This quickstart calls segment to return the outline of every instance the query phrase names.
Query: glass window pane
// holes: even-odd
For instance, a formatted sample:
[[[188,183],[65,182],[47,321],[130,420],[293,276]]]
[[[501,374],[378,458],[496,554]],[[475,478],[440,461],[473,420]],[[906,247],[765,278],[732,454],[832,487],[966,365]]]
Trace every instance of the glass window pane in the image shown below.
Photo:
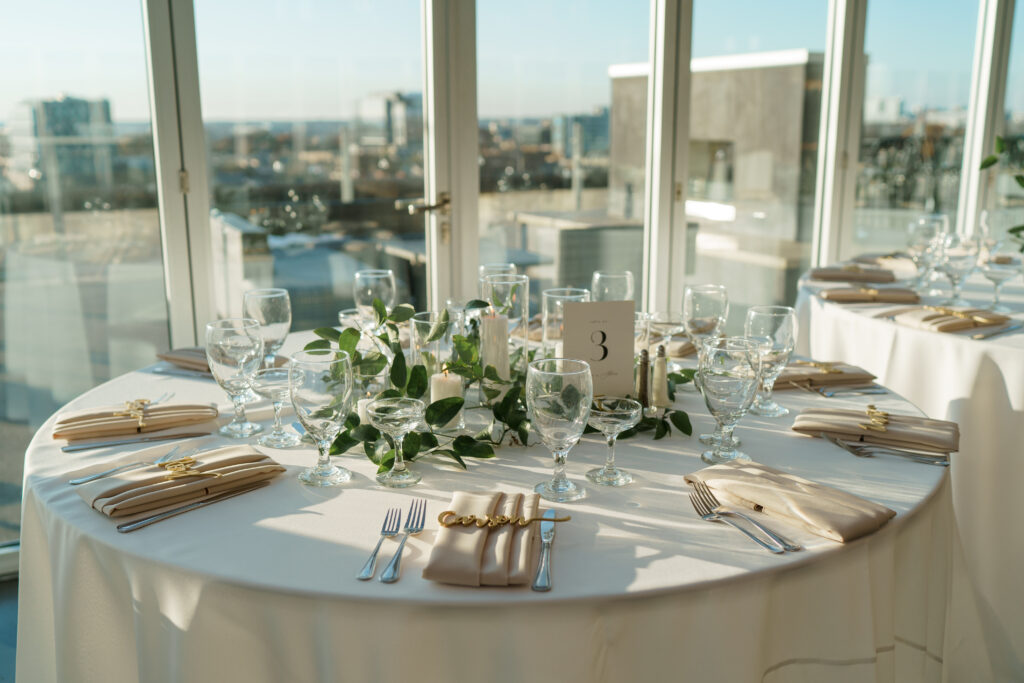
[[[988,208],[990,213],[989,226],[995,238],[1005,239],[1009,228],[1024,225],[1024,189],[1014,180],[1024,166],[1024,6],[1018,6],[1014,14],[1004,108],[1005,116],[1003,132],[1007,150],[996,169],[982,182],[982,206]]]
[[[330,325],[340,309],[352,307],[353,273],[363,268],[392,268],[398,284],[397,301],[426,306],[424,219],[394,210],[395,199],[423,196],[422,57],[419,2],[408,0],[371,3],[358,0],[256,0],[239,12],[239,3],[223,1],[195,3],[202,107],[208,150],[218,312],[239,314],[244,291],[257,287],[284,287],[291,292],[294,330]]]
[[[823,61],[828,3],[824,0],[805,0],[781,4],[742,0],[694,2],[688,183],[686,205],[690,259],[687,268],[687,282],[725,284],[730,297],[729,333],[742,333],[746,308],[752,305],[793,303],[797,279],[809,264],[817,161]]]
[[[480,134],[480,263],[512,262],[531,278],[532,308],[537,312],[541,290],[556,287],[589,287],[595,270],[630,270],[634,275],[635,299],[641,296],[643,224],[645,185],[645,148],[650,9],[646,3],[571,0],[555,3],[530,0],[516,3],[482,2],[477,4],[478,106]],[[557,27],[557,40],[550,32],[536,30],[539,15],[549,27]]]
[[[65,2],[19,3],[5,8],[0,43],[0,176],[0,308],[2,390],[0,396],[0,543],[18,538],[23,454],[34,430],[67,401],[115,375],[154,362],[156,353],[167,349],[169,341],[140,3],[127,0],[105,0],[102,10],[93,3]]]
[[[943,213],[955,224],[959,192],[978,5],[976,1],[945,3],[941,11],[932,11],[921,3],[868,3],[865,46],[867,60],[863,117],[857,173],[853,231],[843,233],[839,256],[844,258],[867,251],[885,251],[906,247],[907,225],[922,213]]]

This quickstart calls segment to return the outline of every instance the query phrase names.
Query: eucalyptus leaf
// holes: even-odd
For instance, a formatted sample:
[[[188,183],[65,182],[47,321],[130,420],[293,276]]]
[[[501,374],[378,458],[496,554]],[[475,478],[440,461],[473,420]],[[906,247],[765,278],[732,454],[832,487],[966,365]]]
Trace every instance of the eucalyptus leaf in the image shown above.
[[[460,361],[468,364],[472,364],[477,362],[479,352],[476,345],[467,337],[460,335],[455,335],[453,338],[453,345]]]
[[[692,436],[693,429],[687,413],[683,411],[671,411],[668,416],[673,425],[682,433],[688,436]]]
[[[340,350],[349,353],[350,357],[356,349],[361,337],[361,333],[356,328],[347,328],[341,332],[337,341]],[[353,358],[353,363],[356,361]]]
[[[394,358],[392,362],[390,374],[390,379],[395,388],[400,391],[404,391],[408,380],[408,375],[406,361],[404,353],[399,353]]]
[[[374,443],[380,439],[381,435],[379,431],[371,425],[367,424],[362,424],[349,431],[351,436],[358,441]]]
[[[332,455],[338,455],[346,452],[353,447],[359,444],[360,442],[352,437],[347,430],[339,434],[332,443],[329,453]]]
[[[406,386],[406,395],[411,398],[421,398],[426,392],[428,385],[427,371],[424,365],[414,365],[410,372],[408,382]]]
[[[458,413],[462,408],[465,400],[461,397],[449,397],[431,403],[425,410],[425,420],[427,424],[433,427],[442,427],[448,424]]]
[[[380,374],[388,364],[388,360],[384,355],[377,351],[373,351],[363,356],[358,363],[358,368],[354,363],[353,369],[356,373],[366,377],[371,377]]]
[[[402,441],[402,448],[403,456],[407,459],[411,459],[420,451],[421,439],[420,434],[416,432],[411,432],[406,434]]]
[[[1018,185],[1024,188],[1024,175],[1015,175],[1014,178]]]
[[[337,342],[341,334],[340,331],[332,327],[321,327],[313,330],[314,334],[321,338],[334,342]]]
[[[327,350],[331,348],[331,342],[325,339],[317,339],[312,341],[305,345],[304,350],[308,351],[317,350]]]
[[[418,432],[420,440],[420,444],[419,448],[421,452],[429,450],[438,447],[439,443],[436,437],[432,432],[426,431]]]
[[[654,439],[659,440],[663,438],[669,434],[670,430],[668,422],[663,419],[659,419],[661,420],[657,420],[656,426],[656,430]]]
[[[524,446],[528,445],[528,441],[530,429],[530,423],[527,421],[523,421],[516,430],[518,436],[521,442]]]
[[[494,451],[491,445],[474,439],[465,435],[460,435],[454,441],[451,448],[459,455],[464,457],[485,458],[490,458],[494,457]]]
[[[345,418],[344,427],[346,430],[350,430],[360,425],[360,419],[357,413],[351,412]]]
[[[385,452],[380,461],[377,472],[378,474],[389,471],[393,467],[395,458],[395,452],[393,449]]]
[[[450,325],[450,316],[446,307],[441,313],[431,328],[425,341],[425,343],[436,341],[444,337],[448,330]]]
[[[385,398],[402,398],[402,392],[394,388],[390,388],[379,393],[376,398],[382,399]]]
[[[385,304],[378,298],[374,298],[372,305],[375,315],[378,328],[386,323],[388,316]]]
[[[996,154],[1003,154],[1006,148],[1005,142],[1004,138],[1000,136],[996,136],[995,143],[995,150]]]
[[[433,452],[435,453],[442,454],[454,460],[458,464],[461,469],[466,470],[467,468],[466,464],[462,458],[454,451],[450,449],[440,449]]]
[[[472,310],[486,308],[490,307],[490,303],[484,300],[477,299],[473,299],[465,305],[465,310]]]
[[[415,310],[413,306],[409,304],[401,304],[392,311],[389,317],[391,322],[396,323],[401,323],[407,321],[415,314]]]
[[[979,170],[984,170],[994,165],[998,162],[998,157],[995,155],[990,155],[985,157],[981,163]]]

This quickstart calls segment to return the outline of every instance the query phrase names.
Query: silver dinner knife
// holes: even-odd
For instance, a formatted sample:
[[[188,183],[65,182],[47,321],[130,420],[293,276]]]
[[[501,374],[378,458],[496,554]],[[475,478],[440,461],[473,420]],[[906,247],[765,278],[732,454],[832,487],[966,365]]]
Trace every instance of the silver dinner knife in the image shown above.
[[[269,485],[270,480],[264,480],[240,488],[227,491],[209,498],[177,507],[134,522],[117,525],[117,531],[123,533],[130,532],[183,513],[237,496]]]
[[[1017,323],[995,330],[987,332],[982,332],[971,335],[971,338],[977,340],[990,338],[1007,332],[1018,330],[1024,327],[1024,323]]]
[[[544,514],[541,526],[542,550],[537,572],[531,588],[536,591],[547,591],[551,590],[550,552],[555,533],[555,522],[551,521],[556,517],[556,510],[549,509]]]
[[[172,440],[196,438],[203,436],[208,436],[211,432],[190,432],[186,433],[156,435],[144,436],[98,442],[68,445],[62,447],[62,452],[78,452],[88,450],[132,444]]]

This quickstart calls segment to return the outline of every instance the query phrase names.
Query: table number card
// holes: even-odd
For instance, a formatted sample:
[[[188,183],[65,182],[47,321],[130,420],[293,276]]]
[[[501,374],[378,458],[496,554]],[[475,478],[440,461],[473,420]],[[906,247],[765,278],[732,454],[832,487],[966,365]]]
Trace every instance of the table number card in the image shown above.
[[[634,319],[635,303],[631,301],[610,301],[606,302],[566,302],[564,306],[563,357],[584,360],[590,364],[595,395],[624,396],[634,394]]]

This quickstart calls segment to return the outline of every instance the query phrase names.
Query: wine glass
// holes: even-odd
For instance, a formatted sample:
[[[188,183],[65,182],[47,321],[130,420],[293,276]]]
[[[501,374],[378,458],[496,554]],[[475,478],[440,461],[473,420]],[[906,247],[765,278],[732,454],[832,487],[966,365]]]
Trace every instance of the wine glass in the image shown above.
[[[261,436],[257,441],[258,444],[276,448],[284,448],[298,445],[302,439],[297,433],[285,431],[281,421],[281,411],[284,405],[289,399],[289,369],[277,367],[258,370],[255,376],[252,385],[253,390],[260,396],[272,401],[274,412],[274,421],[272,433]]]
[[[583,498],[586,494],[585,489],[568,480],[565,474],[566,460],[569,452],[578,441],[586,426],[593,397],[593,388],[590,366],[584,361],[565,359],[544,359],[530,363],[527,370],[526,387],[527,406],[532,416],[531,425],[539,434],[543,443],[552,453],[555,461],[553,478],[537,485],[534,490],[544,498],[556,502],[569,502]]]
[[[735,460],[749,460],[748,456],[736,450],[731,444],[731,437],[737,423],[748,410],[754,399],[760,380],[760,344],[754,340],[734,336],[705,340],[700,354],[697,374],[699,388],[709,411],[716,421],[716,437],[712,450],[702,453],[702,460],[711,464],[718,464]]]
[[[951,284],[952,290],[950,297],[942,303],[947,306],[968,306],[968,302],[961,296],[961,287],[964,280],[977,267],[978,255],[978,248],[977,244],[954,235],[948,238],[939,270],[946,275]]]
[[[1000,303],[1001,288],[1005,283],[1021,274],[1022,268],[1021,258],[1014,256],[1000,256],[992,255],[982,264],[981,271],[983,276],[993,284],[993,299],[987,310],[998,313],[1013,313],[1012,309]]]
[[[934,294],[941,294],[930,290],[931,284],[935,274],[935,268],[941,262],[943,249],[949,230],[948,217],[943,214],[930,214],[917,218],[908,225],[908,252],[918,271],[918,279],[913,287],[921,293]]]
[[[591,291],[593,301],[621,301],[634,299],[634,280],[633,273],[629,271],[595,271],[592,276]]]
[[[614,397],[598,397],[592,405],[588,422],[591,427],[600,431],[605,437],[608,447],[605,466],[591,470],[586,473],[587,478],[596,484],[610,486],[622,486],[632,481],[632,474],[615,466],[615,446],[616,438],[620,433],[637,425],[642,415],[642,405],[633,399]]]
[[[403,446],[404,437],[423,422],[425,407],[423,401],[411,398],[386,398],[373,401],[367,408],[367,414],[371,425],[388,434],[394,442],[395,455],[392,468],[387,472],[381,473],[376,476],[377,481],[384,486],[395,488],[403,488],[415,485],[421,480],[421,475],[408,469],[404,461]]]
[[[276,354],[283,344],[290,330],[292,319],[291,305],[288,291],[284,289],[257,289],[244,292],[243,303],[245,316],[256,320],[260,326],[260,332],[264,345],[264,355],[263,368],[274,368]]]
[[[789,414],[789,410],[775,402],[772,396],[774,383],[788,362],[795,346],[797,327],[797,321],[794,309],[786,306],[755,306],[748,309],[745,322],[745,336],[762,343],[761,364],[761,383],[750,412],[756,415],[768,417],[779,417]]]
[[[485,282],[487,277],[491,275],[513,275],[517,274],[517,269],[514,263],[486,263],[480,265],[478,269],[478,296],[482,299],[486,299]]]
[[[262,361],[263,345],[258,322],[250,318],[234,318],[207,323],[205,339],[208,364],[215,380],[228,394],[234,406],[234,419],[220,428],[220,433],[231,438],[246,438],[262,431],[261,426],[248,421],[245,414],[245,397],[251,388],[252,380]]]
[[[338,316],[339,324],[342,329],[350,328],[354,328],[361,331],[360,311],[356,308],[350,308],[348,309],[343,309],[338,312]]]
[[[711,284],[687,286],[684,291],[683,310],[684,331],[693,344],[698,347],[703,340],[720,336],[728,315],[729,305],[727,292],[725,286]]]
[[[299,476],[299,480],[310,486],[324,487],[337,486],[349,481],[352,475],[350,471],[331,462],[329,453],[333,441],[341,430],[348,412],[353,385],[351,361],[348,353],[341,351],[321,350],[299,351],[291,357],[289,367],[289,393],[297,418],[318,447],[318,459],[316,465],[305,470]]]
[[[364,328],[379,331],[376,321],[376,315],[373,308],[373,301],[378,298],[389,312],[395,304],[396,292],[396,283],[393,271],[389,269],[358,270],[355,275],[353,287],[353,298]]]

